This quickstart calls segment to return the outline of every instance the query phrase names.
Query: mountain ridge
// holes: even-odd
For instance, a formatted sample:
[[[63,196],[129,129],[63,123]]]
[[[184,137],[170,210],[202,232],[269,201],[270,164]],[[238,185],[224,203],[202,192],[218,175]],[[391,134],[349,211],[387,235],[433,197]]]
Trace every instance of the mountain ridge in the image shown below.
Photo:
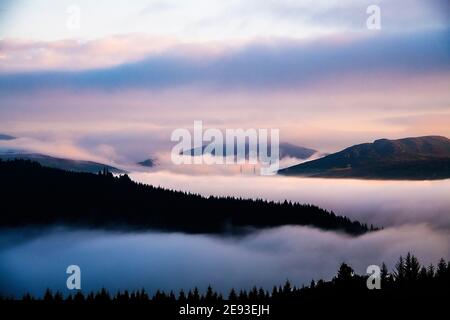
[[[120,173],[127,173],[124,170],[108,165],[96,162],[84,160],[76,160],[64,158],[53,157],[48,155],[37,153],[31,153],[25,152],[21,153],[13,152],[6,153],[0,154],[0,160],[12,160],[16,159],[29,160],[37,162],[42,165],[47,167],[65,170],[80,172],[97,173],[105,169],[110,172],[119,174]]]
[[[115,176],[106,170],[97,174],[69,171],[41,166],[39,163],[25,160],[0,161],[0,193],[3,197],[0,219],[0,228],[31,225],[70,225],[118,229],[134,229],[138,230],[151,229],[192,233],[237,233],[248,232],[257,229],[290,225],[299,225],[315,227],[325,230],[341,231],[351,235],[360,235],[377,229],[310,204],[268,201],[260,199],[246,199],[231,197],[206,197],[190,193],[165,189],[132,181],[127,175]]]
[[[423,136],[421,137],[411,137],[393,140],[385,139],[378,139],[371,143],[364,143],[351,146],[340,151],[326,156],[322,158],[292,166],[279,171],[279,174],[331,178],[350,178],[383,179],[432,180],[450,178],[450,140],[442,136]]]
[[[318,152],[317,150],[293,144],[291,143],[283,142],[279,144],[279,158],[282,159],[288,157],[296,158],[304,160],[309,158],[313,155]],[[203,154],[207,145],[204,145],[201,147],[184,150],[179,154],[185,155],[189,155],[193,156],[196,154]],[[247,159],[249,152],[249,145],[247,142],[245,145],[245,155]],[[234,146],[234,151],[233,153],[235,157],[237,154],[237,146]],[[223,155],[226,155],[226,146],[224,146],[222,151]],[[268,145],[268,151],[270,151],[270,145]],[[215,155],[214,151],[210,154]]]
[[[137,163],[137,164],[144,167],[148,167],[150,168],[155,166],[155,160],[151,158],[149,158],[142,161],[138,162]]]
[[[16,137],[6,134],[1,134],[0,132],[0,140],[12,140],[16,139]]]

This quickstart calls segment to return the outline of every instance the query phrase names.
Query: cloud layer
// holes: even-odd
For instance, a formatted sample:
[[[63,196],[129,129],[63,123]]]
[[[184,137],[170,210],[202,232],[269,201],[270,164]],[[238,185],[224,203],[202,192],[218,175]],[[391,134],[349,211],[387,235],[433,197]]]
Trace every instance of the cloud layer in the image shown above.
[[[369,5],[379,5],[381,9],[383,30],[387,32],[432,29],[448,27],[449,7],[447,0],[398,0],[394,1],[374,0],[324,0],[320,1],[308,0],[230,0],[226,1],[218,0],[139,0],[129,1],[121,0],[99,1],[79,0],[75,3],[70,0],[63,0],[56,2],[51,0],[13,1],[0,2],[0,38],[31,38],[35,40],[51,40],[72,38],[95,39],[121,33],[149,33],[153,35],[175,37],[181,40],[190,42],[250,40],[259,37],[281,37],[308,38],[338,32],[365,31],[367,16],[366,10]],[[67,8],[75,4],[81,12],[80,26],[76,29],[67,28],[66,23],[68,17]]]
[[[399,256],[411,251],[426,265],[430,263],[436,264],[441,257],[449,258],[449,233],[440,232],[423,225],[392,228],[355,238],[305,227],[285,227],[261,231],[243,238],[217,237],[152,232],[142,233],[120,233],[82,230],[47,230],[42,234],[34,232],[29,239],[25,237],[30,230],[15,230],[3,233],[0,240],[0,293],[20,296],[28,291],[40,296],[46,288],[66,292],[66,276],[64,272],[68,265],[75,263],[81,267],[83,291],[98,290],[105,287],[113,291],[145,288],[153,293],[158,289],[179,291],[182,287],[185,291],[196,286],[203,291],[211,284],[218,290],[227,293],[231,287],[249,289],[255,285],[271,290],[272,286],[282,284],[288,279],[297,286],[308,285],[312,279],[332,279],[342,262],[347,262],[360,274],[365,273],[367,266],[384,262],[392,269]],[[18,234],[25,238],[17,242]]]
[[[21,91],[57,89],[82,90],[120,90],[134,88],[158,89],[191,86],[212,87],[219,90],[238,89],[273,89],[291,87],[308,86],[326,81],[331,82],[347,77],[369,77],[375,75],[401,75],[408,77],[440,72],[447,75],[450,70],[450,45],[448,41],[450,31],[392,35],[382,35],[360,38],[328,38],[322,41],[304,42],[287,41],[252,45],[239,49],[234,49],[215,55],[202,54],[202,47],[194,54],[188,52],[166,51],[162,54],[155,54],[137,63],[127,63],[114,67],[81,71],[61,71],[10,73],[0,75],[0,91],[9,93]]]

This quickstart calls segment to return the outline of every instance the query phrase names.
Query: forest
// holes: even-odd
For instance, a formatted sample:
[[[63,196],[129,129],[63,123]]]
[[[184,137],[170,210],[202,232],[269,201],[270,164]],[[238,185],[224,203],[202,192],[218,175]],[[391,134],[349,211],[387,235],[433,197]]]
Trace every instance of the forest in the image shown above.
[[[341,264],[335,276],[330,281],[320,280],[313,280],[307,285],[296,286],[287,280],[283,285],[273,287],[271,291],[255,287],[249,290],[238,290],[232,289],[225,295],[214,290],[209,286],[205,292],[201,292],[197,287],[186,292],[182,290],[176,293],[172,291],[166,292],[158,290],[151,294],[142,289],[135,291],[121,291],[112,294],[105,289],[95,292],[84,293],[80,290],[73,294],[64,295],[60,292],[53,292],[48,289],[40,298],[27,294],[18,299],[13,297],[0,297],[0,305],[48,306],[48,305],[68,307],[85,306],[107,306],[144,307],[148,310],[169,316],[176,316],[179,309],[183,306],[213,306],[221,309],[225,304],[248,305],[269,305],[271,309],[270,316],[297,313],[307,314],[311,312],[317,315],[331,313],[346,313],[350,314],[361,311],[378,313],[380,308],[385,312],[389,310],[405,313],[412,312],[417,308],[430,307],[436,310],[443,308],[449,296],[450,284],[450,263],[441,258],[435,267],[433,264],[424,267],[413,254],[409,253],[404,257],[400,257],[391,272],[383,262],[380,277],[381,288],[369,290],[366,283],[369,275],[357,275],[352,267],[346,263]]]
[[[341,231],[353,235],[358,235],[378,229],[309,204],[302,204],[285,201],[281,203],[255,199],[245,199],[230,197],[206,197],[185,192],[169,190],[132,181],[127,174],[116,176],[104,169],[97,174],[67,171],[42,166],[35,162],[24,160],[0,161],[0,192],[3,198],[0,219],[0,227],[15,227],[19,226],[59,224],[100,228],[122,229],[126,228],[137,229],[156,229],[166,231],[177,231],[189,233],[243,233],[259,228],[275,227],[285,225],[296,225],[311,226],[327,230]]]

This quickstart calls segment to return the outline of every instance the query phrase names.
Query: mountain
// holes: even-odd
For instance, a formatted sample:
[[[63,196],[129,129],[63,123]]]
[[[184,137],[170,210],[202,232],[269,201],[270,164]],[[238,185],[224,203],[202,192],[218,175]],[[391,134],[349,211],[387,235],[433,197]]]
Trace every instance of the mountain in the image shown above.
[[[312,149],[295,145],[294,144],[286,143],[280,143],[280,159],[282,159],[286,157],[290,157],[304,160],[309,158],[314,154],[318,152],[317,150]]]
[[[345,178],[388,179],[427,180],[450,178],[450,139],[440,136],[424,136],[394,140],[382,139],[369,143],[359,144],[316,160],[303,163],[280,170],[278,174],[316,177]]]
[[[279,158],[282,159],[288,157],[290,157],[304,160],[310,158],[314,154],[319,151],[312,149],[299,146],[289,143],[279,143]],[[181,154],[194,156],[195,153],[202,154],[207,146],[208,145],[204,145],[204,146],[183,151]],[[250,144],[246,143],[245,148],[245,155],[247,159],[249,152],[249,145]],[[234,156],[237,156],[237,148],[235,145],[234,152]],[[226,155],[226,145],[223,148],[223,154]],[[210,154],[215,155],[214,151]],[[270,144],[268,147],[270,153]]]
[[[155,165],[155,161],[152,159],[147,159],[137,163],[138,164],[145,167],[153,167]]]
[[[123,229],[152,229],[198,233],[235,233],[248,231],[258,228],[265,228],[286,225],[306,225],[327,230],[341,231],[354,235],[362,234],[374,229],[358,222],[312,205],[293,203],[286,201],[282,203],[261,200],[241,199],[230,197],[208,197],[160,188],[134,182],[126,175],[114,176],[109,172],[101,172],[97,174],[76,172],[44,167],[35,162],[20,160],[0,161],[0,193],[2,197],[0,216],[0,228],[14,226],[62,224],[80,226]]]
[[[16,137],[5,134],[0,134],[0,140],[12,140],[16,139]]]
[[[125,171],[111,166],[95,162],[89,161],[75,160],[60,158],[53,157],[46,155],[35,153],[16,153],[12,152],[0,154],[0,160],[11,160],[18,159],[29,160],[37,162],[44,166],[65,170],[71,171],[84,172],[97,173],[105,169],[110,172],[115,173],[125,173]]]

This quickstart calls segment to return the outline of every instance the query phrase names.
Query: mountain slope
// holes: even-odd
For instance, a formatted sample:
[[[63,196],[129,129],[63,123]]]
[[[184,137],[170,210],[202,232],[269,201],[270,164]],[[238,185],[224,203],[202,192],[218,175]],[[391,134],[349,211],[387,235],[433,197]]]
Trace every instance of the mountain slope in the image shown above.
[[[319,151],[316,150],[296,145],[289,143],[280,143],[280,159],[282,159],[286,157],[290,157],[300,159],[307,159],[311,157],[311,156]]]
[[[380,179],[402,179],[421,180],[450,178],[450,141],[447,137],[435,136],[425,136],[423,137],[407,138],[396,140],[381,139],[373,142],[356,145],[322,158],[297,165],[279,171],[280,174],[289,175],[295,175],[316,177],[357,178]]]
[[[34,162],[19,160],[12,161],[0,161],[0,193],[2,197],[2,208],[0,212],[0,227],[42,224],[57,224],[80,225],[96,227],[151,229],[200,233],[238,232],[246,229],[274,227],[285,225],[306,225],[328,230],[342,231],[355,235],[367,232],[371,229],[360,223],[314,206],[288,202],[278,203],[260,200],[240,199],[229,197],[207,197],[159,188],[134,182],[126,174],[116,178],[110,173],[95,174],[65,171],[41,166]]]
[[[90,161],[76,160],[60,158],[53,157],[46,155],[35,153],[5,153],[0,155],[0,160],[12,160],[17,159],[30,160],[35,161],[44,166],[65,170],[71,171],[84,172],[97,173],[102,170],[106,169],[110,172],[115,173],[125,173],[125,171],[111,166],[100,163]]]
[[[281,159],[289,157],[300,159],[307,159],[319,151],[312,149],[295,145],[290,143],[279,143],[279,158]],[[183,151],[181,154],[194,156],[196,154],[202,154],[207,146],[205,145],[201,147]],[[249,145],[250,144],[246,143],[245,148],[245,155],[247,159],[249,152]],[[224,146],[222,151],[225,156],[226,154],[226,146]],[[235,145],[234,152],[234,156],[237,156],[237,148]],[[210,154],[215,155],[214,151]],[[270,144],[268,147],[270,153]]]
[[[5,134],[0,134],[0,140],[12,140],[16,139],[16,137]]]
[[[144,160],[137,163],[137,164],[142,166],[145,167],[153,167],[155,164],[155,160],[150,158],[145,160]]]

